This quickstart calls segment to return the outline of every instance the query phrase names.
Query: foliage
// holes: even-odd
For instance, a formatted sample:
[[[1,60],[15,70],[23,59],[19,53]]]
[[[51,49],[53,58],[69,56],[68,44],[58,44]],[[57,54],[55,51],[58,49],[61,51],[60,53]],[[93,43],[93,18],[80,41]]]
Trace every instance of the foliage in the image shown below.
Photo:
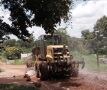
[[[67,38],[68,40],[69,35],[67,33],[66,28],[60,28],[56,30],[55,29],[55,34],[61,35],[62,39],[62,43],[67,45],[68,43]]]
[[[102,53],[107,54],[107,41],[106,43],[107,39],[107,16],[104,16],[102,17],[98,20],[97,21],[95,26],[94,27],[94,33],[95,37],[98,42],[97,44],[99,49],[99,51],[102,55]]]
[[[35,40],[34,42],[33,36],[30,36],[29,41],[30,42],[21,40],[9,39],[4,41],[2,45],[3,45],[4,49],[6,47],[14,47],[21,48],[23,50],[21,51],[28,53],[26,52],[31,52],[31,50],[34,46],[35,44]]]
[[[85,30],[84,30],[80,33],[82,33],[83,42],[84,44],[84,48],[88,50],[89,53],[95,53],[96,51],[96,46],[97,48],[96,44],[96,41],[95,41],[93,32],[91,32],[87,29]]]
[[[5,22],[2,22],[4,21],[0,19],[0,37],[1,39],[4,35],[11,34],[11,33],[15,35],[19,38],[25,40],[26,40],[26,37],[30,37],[30,35],[27,30],[24,32],[22,32],[16,28],[11,26]]]
[[[16,59],[17,60],[13,60],[15,61],[11,64],[16,65],[21,65],[25,64],[25,61],[24,60]]]
[[[95,26],[94,27],[94,33],[97,43],[97,47],[100,49],[98,51],[102,54],[103,53],[107,54],[107,48],[106,50],[107,46],[107,42],[106,44],[107,36],[107,17],[105,16],[102,17],[98,20],[97,21]]]
[[[5,52],[6,57],[9,59],[17,59],[15,58],[19,59],[21,56],[21,54],[22,50],[16,47],[6,47]]]
[[[27,37],[25,36],[30,36],[29,32],[28,32],[27,28],[30,27],[34,26],[34,25],[42,27],[40,26],[42,26],[46,32],[47,33],[53,33],[55,29],[54,29],[56,26],[56,24],[61,22],[61,18],[62,19],[66,22],[68,20],[69,16],[68,11],[69,13],[70,6],[72,2],[72,0],[1,0],[1,2],[5,9],[8,9],[10,12],[10,19],[12,22],[11,27],[10,25],[6,23],[1,20],[0,21],[1,28],[2,32],[6,32],[2,34],[8,33],[12,33],[19,37],[20,38],[24,39]]]
[[[94,53],[103,54],[107,54],[107,42],[106,44],[107,36],[107,17],[105,16],[101,17],[103,18],[98,19],[94,27],[94,31],[92,32],[91,32],[88,30],[86,30],[82,31],[82,35],[85,41],[85,43],[88,47],[88,49],[93,51]]]
[[[27,53],[31,52],[33,47],[35,46],[35,42],[33,37],[34,36],[30,37],[29,43],[28,41],[19,40],[16,42],[16,46],[22,49],[23,53],[25,53],[23,52]]]
[[[102,37],[107,37],[107,16],[104,16],[99,19],[97,21],[94,27],[94,33],[97,32],[98,32],[99,36],[98,34],[98,37],[101,38],[100,35],[102,35]]]
[[[16,45],[16,40],[14,39],[11,39],[4,41],[3,44],[5,47],[12,47]]]
[[[74,59],[79,60],[83,60],[84,58],[85,64],[85,69],[89,71],[98,72],[99,74],[99,70],[101,72],[107,72],[107,64],[100,63],[99,67],[100,65],[100,68],[98,68],[96,62],[97,64],[97,61],[96,54],[85,54],[87,53],[84,54],[77,51],[73,51],[72,53],[74,57]],[[101,61],[100,60],[100,62],[101,62]],[[80,66],[81,68],[81,65]]]
[[[30,42],[19,40],[16,42],[16,46],[23,48],[27,48],[25,49],[32,48],[34,45],[34,41]]]
[[[86,49],[85,51],[83,41],[81,38],[72,37],[68,35],[66,28],[60,28],[54,32],[56,33],[54,34],[58,34],[61,35],[63,39],[62,40],[63,44],[69,45],[68,46],[70,51],[78,51],[82,53],[84,53],[82,52],[86,53]]]
[[[0,35],[0,54],[2,52],[4,48],[4,44],[3,44],[5,40],[8,40],[10,38],[7,36],[1,37]],[[0,33],[1,33],[1,32],[0,31]]]
[[[82,33],[82,38],[83,36],[85,40],[88,40],[93,39],[94,35],[93,37],[93,32],[91,32],[87,29],[85,30],[84,30],[80,33]]]

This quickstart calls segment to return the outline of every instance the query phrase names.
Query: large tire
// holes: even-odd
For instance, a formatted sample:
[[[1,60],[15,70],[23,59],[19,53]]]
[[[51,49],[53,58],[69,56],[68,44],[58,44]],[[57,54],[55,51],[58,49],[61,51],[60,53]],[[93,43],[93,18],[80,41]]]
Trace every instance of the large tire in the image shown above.
[[[48,78],[48,68],[47,63],[42,62],[40,65],[40,75],[41,73],[40,79],[43,80],[47,80]]]
[[[71,77],[78,77],[78,68],[73,68],[71,72]]]
[[[38,69],[37,72],[37,78],[40,78],[40,73]]]

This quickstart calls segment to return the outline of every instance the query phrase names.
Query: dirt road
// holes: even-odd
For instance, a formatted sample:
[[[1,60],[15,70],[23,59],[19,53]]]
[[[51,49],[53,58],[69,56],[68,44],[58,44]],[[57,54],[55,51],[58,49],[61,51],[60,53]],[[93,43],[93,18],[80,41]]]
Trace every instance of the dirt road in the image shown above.
[[[51,81],[41,81],[42,84],[41,89],[42,90],[107,90],[107,73],[98,73],[90,72],[84,69],[80,71],[80,74],[78,78],[71,78],[67,80]],[[18,82],[20,85],[20,83],[23,84],[28,84],[28,82],[26,82],[23,78],[23,76],[25,72],[26,66],[24,65],[12,65],[0,64],[0,68],[4,71],[0,73],[0,83],[5,83]],[[17,76],[16,77],[14,80],[13,76]]]
[[[58,81],[46,82],[42,83],[45,84],[45,88],[46,86],[46,84],[48,88],[50,87],[51,89],[46,89],[47,90],[107,90],[107,74],[105,73],[99,73],[87,72],[86,70],[82,70],[80,73],[79,77],[77,78],[71,78],[67,80]]]
[[[4,64],[0,64],[0,68],[3,72],[0,73],[0,78],[9,77],[17,76],[21,76],[24,75],[26,67],[25,65],[10,65]]]

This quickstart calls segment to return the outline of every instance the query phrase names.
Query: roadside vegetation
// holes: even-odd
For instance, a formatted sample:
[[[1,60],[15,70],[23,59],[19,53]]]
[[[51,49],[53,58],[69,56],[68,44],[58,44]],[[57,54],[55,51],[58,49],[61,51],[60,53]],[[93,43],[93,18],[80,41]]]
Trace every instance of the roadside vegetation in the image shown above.
[[[83,60],[84,57],[84,59],[86,64],[85,67],[86,68],[89,70],[94,71],[107,71],[106,68],[107,68],[107,64],[102,63],[98,64],[100,65],[98,69],[97,62],[97,56],[95,51],[96,47],[93,47],[92,41],[91,43],[89,39],[86,40],[85,38],[89,37],[89,33],[88,35],[85,31],[84,34],[82,31],[83,35],[83,38],[77,38],[69,36],[67,32],[66,33],[66,28],[59,28],[59,29],[55,31],[55,33],[60,35],[63,36],[63,43],[68,45],[69,49],[71,52],[72,55],[73,53],[74,58],[78,60]],[[11,56],[11,60],[8,60],[11,64],[18,65],[24,64],[24,61],[19,58],[15,57],[18,56],[20,57],[21,56],[17,54],[24,53],[29,53],[29,52],[31,53],[32,52],[32,48],[35,47],[38,42],[38,41],[33,39],[33,35],[31,41],[32,42],[28,42],[20,40],[16,40],[12,39],[6,40],[3,44],[4,48],[3,48],[1,53],[0,54],[0,59],[5,62],[7,62],[6,60],[8,59],[6,55],[10,55]],[[7,47],[7,52],[6,50]]]
[[[84,58],[85,64],[85,69],[89,70],[87,71],[100,72],[107,72],[107,64],[105,64],[101,61],[100,60],[99,67],[97,65],[97,61],[96,54],[86,54],[88,53],[85,54],[75,51],[73,52],[72,52],[74,56],[75,59],[78,60],[83,60]]]
[[[32,37],[30,42],[25,41],[21,40],[10,39],[6,40],[2,43],[1,42],[0,51],[0,61],[1,61],[5,62],[15,60],[14,63],[15,64],[23,64],[23,60],[21,60],[21,54],[31,53],[32,52],[32,48],[36,45],[34,40],[33,37]]]
[[[98,69],[96,67],[100,68],[97,70],[102,71],[107,71],[106,69],[107,67],[107,63],[104,64],[104,61],[99,58],[102,58],[106,60],[105,62],[107,62],[107,28],[106,30],[107,26],[107,16],[102,16],[104,17],[99,18],[95,24],[93,28],[93,31],[91,31],[88,29],[82,31],[81,34],[82,32],[82,36],[84,43],[84,47],[85,45],[86,50],[88,50],[89,56],[84,56],[84,57],[89,64],[90,65],[92,65],[94,70]],[[96,65],[95,63],[96,61]],[[91,62],[88,62],[89,61]]]

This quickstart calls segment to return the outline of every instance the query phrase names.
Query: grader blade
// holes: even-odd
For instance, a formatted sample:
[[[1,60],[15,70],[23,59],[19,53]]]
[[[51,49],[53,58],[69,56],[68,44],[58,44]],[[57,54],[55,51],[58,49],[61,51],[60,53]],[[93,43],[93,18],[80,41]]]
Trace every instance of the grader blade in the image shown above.
[[[72,67],[75,68],[79,68],[81,64],[81,68],[82,70],[85,66],[85,61],[83,60],[79,61],[72,61],[71,64],[72,62]]]

